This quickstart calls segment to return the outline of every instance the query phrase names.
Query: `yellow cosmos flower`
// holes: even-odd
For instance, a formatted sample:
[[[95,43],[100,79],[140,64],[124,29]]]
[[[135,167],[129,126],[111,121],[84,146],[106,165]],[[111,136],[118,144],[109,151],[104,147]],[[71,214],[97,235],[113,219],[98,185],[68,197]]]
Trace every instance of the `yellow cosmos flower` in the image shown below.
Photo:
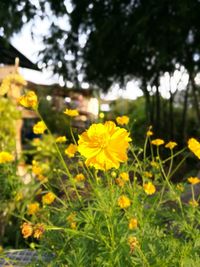
[[[125,182],[129,181],[129,174],[126,172],[122,172],[121,174],[120,172],[120,176],[119,174],[120,178],[123,178],[121,179],[125,181]]]
[[[138,224],[138,222],[136,218],[131,218],[129,222],[129,229],[132,230],[137,228]]]
[[[43,196],[42,199],[42,203],[45,204],[50,204],[54,201],[56,197],[55,194],[51,193],[53,192],[49,192]]]
[[[27,213],[30,215],[32,215],[36,214],[39,210],[39,203],[37,202],[33,202],[35,203],[32,203],[28,205],[28,209]]]
[[[70,157],[74,157],[74,156],[77,151],[77,146],[74,144],[70,144],[65,150],[65,153],[68,157],[72,158]]]
[[[160,139],[155,139],[151,141],[152,144],[158,146],[163,145],[164,144],[164,140]]]
[[[24,238],[26,238],[30,237],[33,233],[33,227],[31,223],[24,222],[21,227],[21,232]]]
[[[129,117],[127,116],[120,116],[116,118],[116,121],[118,125],[127,125],[129,122]]]
[[[37,223],[34,227],[34,232],[33,237],[37,239],[39,239],[41,237],[45,230],[45,228],[44,224],[40,223]]]
[[[200,183],[200,179],[197,177],[190,177],[186,180],[188,180],[188,182],[194,185]]]
[[[56,142],[59,143],[63,143],[67,141],[67,138],[64,136],[60,136],[56,138]]]
[[[79,115],[79,114],[78,110],[74,109],[67,109],[64,111],[64,115],[65,114],[71,117],[75,117]]]
[[[74,179],[78,182],[84,181],[85,180],[85,176],[82,174],[77,174]]]
[[[33,128],[33,132],[36,134],[43,134],[47,128],[44,122],[42,121],[40,121],[34,125]]]
[[[31,108],[35,109],[38,105],[38,100],[37,96],[34,91],[30,91],[28,92],[24,95],[19,98],[18,101],[19,104],[27,108]]]
[[[22,76],[16,73],[14,74],[10,74],[5,77],[2,82],[0,88],[0,95],[4,95],[5,94],[10,90],[13,85],[16,85],[18,87],[26,86],[27,84],[27,83]]]
[[[189,201],[189,205],[190,205],[195,208],[196,207],[200,206],[199,205],[199,204],[195,199],[194,201],[193,199]]]
[[[5,163],[12,162],[14,159],[13,154],[12,156],[9,152],[3,151],[1,152],[0,153],[0,164]]]
[[[200,160],[200,143],[194,138],[190,138],[188,141],[188,147]]]
[[[78,146],[78,150],[82,156],[86,157],[86,162],[85,162],[87,166],[93,166],[97,169],[106,170],[113,168],[119,168],[120,162],[125,162],[127,159],[127,150],[129,146],[129,142],[131,141],[129,134],[125,129],[117,127],[114,122],[108,121],[103,124],[100,123],[91,125],[89,129],[79,136]]]
[[[143,185],[144,190],[147,195],[151,195],[155,193],[156,189],[154,185],[150,182],[146,183]]]
[[[131,205],[131,201],[130,200],[127,196],[123,195],[119,197],[118,200],[118,205],[119,207],[124,209],[125,208],[129,207]]]
[[[165,146],[165,147],[170,149],[171,151],[176,145],[177,147],[177,143],[172,141],[168,142]]]

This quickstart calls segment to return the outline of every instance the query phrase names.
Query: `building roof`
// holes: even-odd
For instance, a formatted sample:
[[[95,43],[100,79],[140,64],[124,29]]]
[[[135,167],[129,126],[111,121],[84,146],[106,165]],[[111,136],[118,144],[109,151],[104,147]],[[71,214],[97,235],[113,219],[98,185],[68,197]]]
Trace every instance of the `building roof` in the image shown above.
[[[20,63],[20,67],[22,67],[35,70],[39,70],[39,69],[36,64],[33,63],[13,46],[4,38],[1,35],[0,37],[0,64],[13,65],[15,64],[15,58],[17,58],[18,56]]]

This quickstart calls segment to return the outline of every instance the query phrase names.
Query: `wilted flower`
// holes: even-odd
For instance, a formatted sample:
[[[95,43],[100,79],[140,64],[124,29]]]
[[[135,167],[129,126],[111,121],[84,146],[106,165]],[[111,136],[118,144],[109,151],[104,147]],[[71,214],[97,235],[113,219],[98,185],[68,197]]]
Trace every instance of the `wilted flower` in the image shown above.
[[[125,208],[129,207],[131,205],[131,201],[130,200],[127,196],[123,195],[118,198],[118,203],[119,207],[124,209]]]
[[[39,239],[41,237],[45,230],[45,228],[44,224],[40,223],[39,223],[35,225],[34,228],[34,232],[33,237]]]
[[[59,143],[63,143],[67,141],[67,138],[64,136],[60,136],[56,138],[56,142]]]
[[[54,193],[50,192],[49,192],[43,196],[42,199],[42,203],[45,204],[50,204],[54,201],[56,197]]]
[[[34,125],[33,128],[33,132],[36,134],[43,134],[47,128],[44,122],[42,121],[40,121]]]
[[[119,187],[124,187],[125,183],[125,181],[121,178],[119,177],[115,179],[117,185],[121,186]]]
[[[128,243],[130,247],[131,252],[133,252],[137,246],[138,247],[139,247],[139,243],[136,237],[134,236],[129,236],[128,239]]]
[[[37,202],[33,202],[35,203],[32,203],[28,205],[28,209],[27,213],[30,215],[32,215],[36,214],[39,210],[39,203]]]
[[[9,152],[3,151],[1,152],[0,153],[0,164],[5,163],[7,163],[13,161],[14,159],[13,154],[12,156]]]
[[[67,116],[74,117],[79,115],[79,114],[78,110],[74,109],[66,109],[64,112],[64,114],[69,115]]]
[[[199,205],[199,204],[195,199],[194,201],[193,199],[189,201],[189,205],[190,205],[195,208],[196,207],[200,206]]]
[[[190,138],[188,141],[188,147],[200,160],[200,143],[194,138]]]
[[[129,229],[132,230],[136,228],[137,228],[138,224],[137,219],[135,218],[131,218],[129,222]]]
[[[165,146],[165,147],[170,149],[171,151],[176,145],[177,147],[177,143],[172,141],[168,142]]]
[[[74,157],[74,156],[77,151],[77,146],[74,144],[70,144],[65,150],[65,153],[68,157],[72,158],[70,157]]]
[[[127,160],[127,149],[131,140],[128,132],[124,129],[117,127],[114,122],[108,121],[104,124],[94,124],[90,126],[90,128],[79,136],[78,147],[78,152],[86,158],[86,162],[85,162],[87,166],[93,166],[97,169],[107,170],[113,168],[119,168],[120,162],[123,162]]]
[[[30,91],[28,92],[24,95],[19,98],[18,101],[19,104],[27,108],[31,108],[35,109],[38,105],[38,101],[37,96],[34,91]]]
[[[194,185],[200,183],[200,179],[197,177],[190,177],[186,180],[188,180],[188,182]]]
[[[21,227],[21,231],[24,238],[26,238],[30,237],[33,233],[33,227],[31,223],[24,222]]]
[[[127,116],[120,116],[116,118],[116,121],[118,125],[127,125],[129,122],[129,117]]]
[[[160,139],[155,139],[151,141],[152,144],[158,146],[163,145],[164,144],[164,140]]]
[[[150,182],[146,183],[143,185],[144,190],[147,195],[151,195],[155,193],[156,189],[154,185]]]

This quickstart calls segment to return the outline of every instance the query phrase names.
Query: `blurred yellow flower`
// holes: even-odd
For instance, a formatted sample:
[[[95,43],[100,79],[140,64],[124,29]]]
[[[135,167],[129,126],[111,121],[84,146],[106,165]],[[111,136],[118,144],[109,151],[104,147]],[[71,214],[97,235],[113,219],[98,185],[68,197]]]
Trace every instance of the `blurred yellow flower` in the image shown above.
[[[122,180],[126,182],[127,181],[129,181],[129,174],[126,172],[121,172],[123,173],[119,173],[121,174],[119,175],[121,179],[122,177]]]
[[[39,210],[40,208],[39,207],[39,203],[37,202],[33,202],[35,203],[30,203],[27,208],[28,210],[27,211],[28,215],[32,215],[36,214]]]
[[[165,147],[170,149],[171,151],[176,145],[177,147],[177,143],[172,141],[168,142],[165,146]]]
[[[146,183],[143,185],[143,188],[145,192],[147,195],[151,195],[155,193],[156,189],[154,185],[150,182]]]
[[[82,174],[78,174],[75,176],[75,180],[78,182],[84,181],[85,180],[85,176]]]
[[[72,212],[68,215],[67,220],[70,224],[71,223],[75,221],[76,216],[76,212]]]
[[[131,252],[132,252],[136,249],[135,248],[139,247],[139,243],[136,237],[134,236],[129,236],[128,239],[128,243],[130,247]]]
[[[41,237],[45,230],[45,228],[44,224],[40,223],[37,223],[34,227],[34,232],[33,237],[37,239],[39,239]]]
[[[68,157],[72,158],[70,157],[74,157],[74,156],[77,151],[77,146],[74,144],[70,144],[65,150],[65,153]]]
[[[78,110],[74,109],[66,109],[64,112],[64,114],[69,115],[67,116],[74,117],[79,115],[79,114]]]
[[[188,147],[200,160],[200,143],[194,138],[190,138],[188,141]]]
[[[1,152],[0,153],[0,164],[5,163],[7,163],[13,161],[14,159],[13,154],[12,156],[9,152],[3,151]]]
[[[194,201],[193,199],[189,201],[189,205],[190,205],[195,208],[196,207],[200,206],[199,205],[199,204],[195,199]]]
[[[33,233],[33,227],[31,223],[25,222],[24,222],[21,227],[21,231],[24,238],[26,238],[30,237]]]
[[[42,168],[39,166],[34,164],[32,167],[32,171],[35,175],[39,175],[42,174]]]
[[[118,174],[114,171],[113,172],[112,170],[111,175],[114,179],[117,175]]]
[[[159,169],[159,163],[155,161],[151,161],[150,164],[151,166],[157,169]]]
[[[125,129],[117,127],[114,122],[108,121],[103,124],[100,123],[96,124],[92,124],[89,129],[80,135],[79,136],[78,146],[78,150],[82,156],[86,157],[86,162],[85,162],[87,166],[93,166],[97,169],[106,170],[113,168],[119,168],[121,162],[125,162],[127,159],[127,150],[129,146],[129,142],[131,141],[129,134]]]
[[[38,101],[37,96],[34,91],[30,91],[28,92],[24,95],[19,98],[18,101],[19,104],[27,108],[33,108],[33,109],[37,108],[38,104]]]
[[[4,95],[5,94],[10,90],[13,85],[14,85],[20,88],[20,87],[28,85],[27,84],[27,83],[21,75],[17,73],[13,73],[15,74],[10,74],[5,77],[2,82],[0,88],[0,95]]]
[[[129,117],[127,116],[120,116],[116,118],[116,121],[118,125],[127,125],[129,122]]]
[[[45,204],[50,204],[54,201],[56,197],[54,193],[50,192],[49,192],[43,196],[42,199],[42,203]]]
[[[60,136],[56,138],[56,142],[59,143],[63,143],[67,141],[67,138],[64,136]]]
[[[42,121],[40,121],[34,125],[33,128],[33,132],[36,134],[43,134],[47,128],[44,122]]]
[[[188,180],[188,182],[194,185],[200,183],[200,179],[197,177],[190,177],[186,180]]]
[[[99,118],[102,119],[105,117],[105,114],[102,112],[99,113]]]
[[[131,218],[129,222],[129,229],[132,230],[137,228],[138,224],[138,222],[136,218]]]
[[[118,205],[119,207],[124,209],[125,208],[129,207],[131,205],[131,201],[130,200],[127,196],[123,195],[119,197],[118,200]]]
[[[72,230],[73,228],[75,230],[77,227],[77,223],[75,222],[71,222],[70,226]]]
[[[181,185],[180,183],[176,185],[176,188],[181,192],[183,192],[184,191],[184,187],[182,183]]]
[[[17,202],[23,199],[24,196],[22,192],[18,192],[15,196],[15,201]]]
[[[155,139],[151,141],[152,144],[158,146],[163,145],[164,144],[164,140],[160,139]]]
[[[150,172],[146,171],[143,173],[144,177],[148,178],[152,178],[153,176],[154,175]]]

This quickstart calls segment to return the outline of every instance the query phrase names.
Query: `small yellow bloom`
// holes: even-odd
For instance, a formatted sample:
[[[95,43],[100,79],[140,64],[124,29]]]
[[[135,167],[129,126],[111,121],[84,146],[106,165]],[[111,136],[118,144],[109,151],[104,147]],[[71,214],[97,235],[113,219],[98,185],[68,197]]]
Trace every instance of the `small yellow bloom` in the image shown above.
[[[64,112],[64,114],[69,115],[67,116],[74,117],[79,115],[79,114],[78,110],[74,109],[66,109]]]
[[[119,187],[124,187],[125,183],[125,181],[119,177],[115,179],[117,185],[121,186]]]
[[[129,229],[132,230],[137,228],[138,224],[137,219],[135,218],[131,218],[129,222]]]
[[[67,138],[64,136],[60,136],[56,138],[56,142],[59,143],[63,143],[67,141]]]
[[[120,178],[122,178],[122,180],[126,182],[129,181],[129,174],[126,172],[122,172],[121,174],[120,172],[120,176],[119,174]]]
[[[123,195],[118,198],[118,203],[119,207],[124,209],[125,208],[129,207],[131,205],[131,201],[130,200],[127,196]]]
[[[151,195],[155,193],[156,189],[154,185],[150,182],[146,183],[143,185],[144,190],[147,195]]]
[[[74,157],[74,156],[77,151],[77,146],[74,144],[70,144],[65,150],[65,153],[68,157],[72,158],[70,157]]]
[[[70,225],[71,229],[76,229],[77,228],[77,224],[75,221],[73,223],[72,221]]]
[[[136,249],[135,248],[139,247],[139,243],[136,237],[134,236],[129,236],[128,239],[128,243],[130,247],[131,252],[132,252]]]
[[[85,180],[85,176],[82,174],[78,174],[75,176],[75,180],[78,182],[84,181]]]
[[[21,227],[21,231],[24,238],[26,238],[30,237],[33,233],[33,227],[31,223],[24,222]]]
[[[159,163],[155,161],[151,161],[150,163],[152,167],[157,168],[155,169],[159,169]]]
[[[183,185],[179,183],[179,184],[176,185],[176,188],[181,192],[185,191],[184,190],[184,186]]]
[[[40,223],[37,223],[34,228],[34,232],[33,237],[37,239],[39,239],[41,237],[45,230],[45,228],[44,224]]]
[[[118,174],[114,171],[113,172],[112,170],[111,175],[114,179],[117,175]]]
[[[176,145],[177,147],[177,143],[172,141],[168,142],[165,146],[165,147],[170,149],[171,151]]]
[[[200,143],[194,138],[190,138],[188,141],[188,147],[200,160]]]
[[[120,116],[116,118],[116,121],[118,125],[127,125],[129,122],[129,117],[127,116]]]
[[[35,109],[38,105],[38,101],[37,96],[34,91],[30,91],[28,92],[24,95],[19,98],[18,101],[19,104],[27,108],[31,108]]]
[[[158,146],[163,145],[164,144],[164,140],[160,139],[155,139],[151,141],[152,144]]]
[[[101,119],[103,119],[105,116],[106,115],[102,112],[100,112],[99,117]]]
[[[50,192],[49,192],[43,196],[42,199],[42,203],[45,204],[50,204],[54,201],[56,197],[54,193]]]
[[[186,180],[188,180],[188,182],[194,185],[200,183],[200,179],[197,177],[190,177]]]
[[[13,161],[14,159],[13,154],[12,156],[9,152],[3,151],[1,152],[0,153],[0,164],[5,163],[7,163]]]
[[[35,175],[39,175],[42,174],[42,170],[43,171],[41,167],[37,165],[33,165],[32,167],[32,171]]]
[[[20,74],[14,73],[15,74],[10,74],[5,77],[2,82],[0,88],[0,95],[3,95],[7,93],[11,88],[15,87],[20,88],[27,85],[27,83],[24,79]]]
[[[48,178],[43,175],[44,174],[39,174],[37,177],[37,178],[40,182],[45,183],[48,181]]]
[[[47,128],[44,122],[42,121],[40,121],[34,125],[33,128],[33,132],[36,134],[43,134]]]
[[[76,212],[72,212],[68,215],[67,220],[69,223],[70,223],[74,221],[75,221],[76,216]]]
[[[18,192],[15,197],[15,201],[18,202],[23,199],[24,196],[22,192]]]
[[[127,159],[127,150],[129,146],[131,139],[128,132],[123,128],[117,127],[114,122],[108,121],[103,124],[101,123],[91,125],[90,128],[79,136],[78,146],[78,150],[82,156],[86,157],[86,162],[85,162],[87,166],[93,166],[97,169],[106,170],[113,168],[119,168],[121,162],[125,162]]]
[[[200,206],[199,205],[199,203],[195,200],[190,200],[189,202],[189,206],[190,205],[195,208],[196,207]]]
[[[36,214],[39,210],[39,203],[37,202],[35,202],[28,205],[28,212],[27,210],[28,215],[32,215]]]

